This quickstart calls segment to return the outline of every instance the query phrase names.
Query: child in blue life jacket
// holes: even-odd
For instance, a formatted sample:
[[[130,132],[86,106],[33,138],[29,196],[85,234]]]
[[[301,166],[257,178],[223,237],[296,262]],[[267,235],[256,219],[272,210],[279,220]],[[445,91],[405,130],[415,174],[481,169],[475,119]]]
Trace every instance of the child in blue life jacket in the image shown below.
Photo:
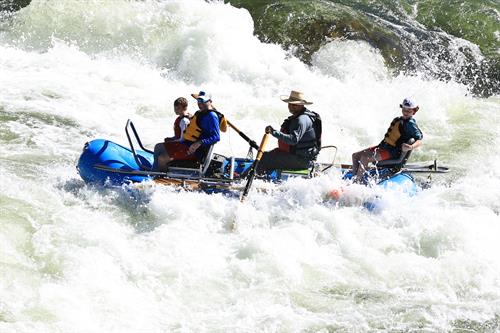
[[[420,108],[412,98],[405,98],[400,105],[402,112],[402,116],[394,118],[382,141],[377,145],[352,154],[352,172],[355,182],[360,181],[369,163],[393,159],[398,159],[401,153],[412,150],[421,146],[423,137],[422,133],[413,117]],[[406,143],[411,139],[415,140],[411,145]]]

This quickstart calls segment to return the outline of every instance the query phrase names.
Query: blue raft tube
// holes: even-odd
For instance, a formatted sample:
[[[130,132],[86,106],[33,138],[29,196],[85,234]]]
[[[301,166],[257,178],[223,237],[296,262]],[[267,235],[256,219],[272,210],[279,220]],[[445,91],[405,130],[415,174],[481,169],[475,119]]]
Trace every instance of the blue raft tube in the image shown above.
[[[77,168],[80,175],[86,183],[93,183],[115,185],[119,186],[131,182],[141,182],[152,178],[146,174],[134,174],[134,172],[144,168],[151,169],[153,164],[154,157],[152,152],[136,150],[137,161],[131,149],[105,139],[95,139],[85,144],[81,155],[78,161]],[[110,171],[106,170],[108,168],[123,171],[123,172]]]

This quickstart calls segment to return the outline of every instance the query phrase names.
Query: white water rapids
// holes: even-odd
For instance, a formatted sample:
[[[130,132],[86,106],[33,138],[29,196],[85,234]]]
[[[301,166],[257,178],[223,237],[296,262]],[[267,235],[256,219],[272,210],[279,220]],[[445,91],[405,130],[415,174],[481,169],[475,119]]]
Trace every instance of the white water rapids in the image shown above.
[[[500,97],[476,98],[469,95],[465,86],[412,76],[392,76],[379,53],[364,42],[334,41],[315,54],[310,67],[284,52],[278,45],[263,44],[253,34],[253,22],[248,12],[219,2],[189,1],[70,1],[34,1],[2,26],[0,40],[0,332],[121,332],[445,332],[468,327],[478,331],[499,330],[500,306]],[[131,197],[127,191],[97,188],[83,184],[74,166],[85,142],[102,137],[125,145],[124,124],[131,117],[148,147],[172,134],[173,100],[204,88],[212,93],[215,106],[250,137],[259,142],[266,124],[278,127],[289,112],[279,97],[293,89],[303,91],[323,120],[323,143],[339,146],[337,161],[349,163],[352,152],[379,142],[392,119],[400,113],[399,104],[406,95],[415,97],[421,108],[415,117],[424,134],[424,145],[412,155],[412,162],[435,160],[452,168],[448,175],[434,175],[432,187],[411,198],[389,195],[386,209],[374,215],[358,204],[338,205],[324,199],[326,193],[341,183],[337,172],[311,180],[295,180],[263,192],[252,192],[244,205],[234,198],[181,191],[161,186],[145,189],[140,197]],[[233,131],[227,132],[215,150],[227,156],[245,156],[248,145]],[[191,112],[195,111],[194,99],[189,98]]]

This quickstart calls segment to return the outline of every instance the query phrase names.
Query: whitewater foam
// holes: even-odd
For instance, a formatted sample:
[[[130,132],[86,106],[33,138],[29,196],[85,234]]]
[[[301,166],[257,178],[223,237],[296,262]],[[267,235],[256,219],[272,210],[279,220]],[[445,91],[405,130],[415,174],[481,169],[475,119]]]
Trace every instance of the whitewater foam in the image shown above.
[[[376,52],[364,43],[333,42],[319,51],[310,67],[274,45],[260,43],[253,34],[253,23],[248,13],[220,2],[188,1],[97,2],[79,3],[33,1],[17,18],[10,31],[2,32],[0,51],[0,222],[0,331],[5,332],[311,331],[332,330],[362,331],[407,330],[447,331],[460,320],[485,322],[499,315],[500,299],[498,244],[500,200],[498,122],[499,97],[472,98],[464,85],[402,75],[392,77]],[[434,176],[434,186],[412,198],[388,195],[387,209],[372,215],[355,202],[375,194],[371,188],[354,191],[353,202],[341,206],[324,199],[329,190],[344,185],[336,171],[312,180],[297,179],[283,185],[256,184],[246,203],[241,204],[238,198],[189,192],[155,185],[134,193],[129,189],[101,189],[83,184],[74,166],[85,142],[98,137],[126,143],[123,127],[128,118],[133,119],[144,143],[149,147],[171,134],[173,100],[202,88],[212,91],[215,105],[248,136],[258,141],[269,123],[276,128],[289,113],[278,97],[299,88],[315,103],[310,107],[321,114],[324,126],[323,143],[339,146],[337,161],[348,162],[352,152],[379,142],[391,119],[400,114],[399,104],[406,95],[413,95],[422,107],[415,117],[424,133],[424,146],[412,154],[412,162],[434,160],[453,166],[451,175]],[[245,156],[248,146],[231,129],[217,146],[216,152],[230,156]],[[189,111],[196,111],[190,98]],[[332,160],[326,151],[323,160]]]

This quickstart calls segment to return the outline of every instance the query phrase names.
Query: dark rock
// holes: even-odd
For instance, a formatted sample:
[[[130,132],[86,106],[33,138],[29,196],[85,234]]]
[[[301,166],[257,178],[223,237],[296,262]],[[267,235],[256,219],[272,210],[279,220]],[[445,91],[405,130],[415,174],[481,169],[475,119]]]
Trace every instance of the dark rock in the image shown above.
[[[10,12],[19,10],[20,9],[29,5],[31,1],[32,0],[0,0],[0,11],[6,11]]]

